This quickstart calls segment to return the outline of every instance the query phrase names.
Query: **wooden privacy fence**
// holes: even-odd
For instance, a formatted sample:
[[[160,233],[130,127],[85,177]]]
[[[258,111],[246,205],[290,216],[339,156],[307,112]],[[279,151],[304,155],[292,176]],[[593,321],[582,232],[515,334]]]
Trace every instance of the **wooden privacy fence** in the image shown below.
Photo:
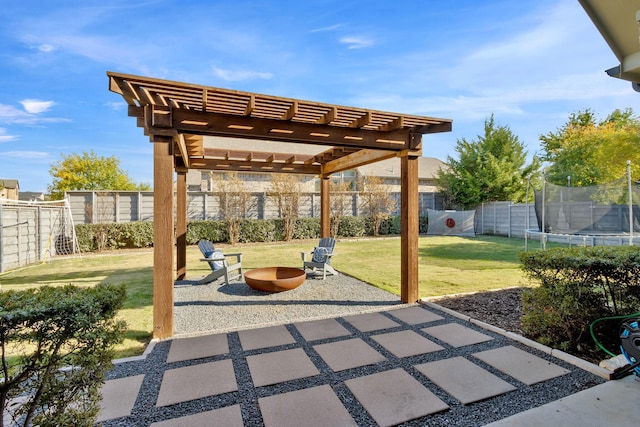
[[[78,224],[101,223],[113,223],[137,221],[153,221],[153,192],[124,191],[110,192],[80,191],[66,192],[66,197],[69,202],[74,223]],[[187,192],[187,220],[220,220],[219,209],[219,198],[215,193],[207,192]],[[277,202],[273,197],[264,192],[253,192],[251,196],[250,208],[248,218],[257,219],[271,219],[279,217]],[[299,202],[299,216],[304,217],[320,217],[320,193],[302,193]],[[419,203],[420,215],[427,215],[427,209],[442,209],[442,200],[436,193],[430,192],[419,193]],[[364,214],[359,194],[355,192],[345,193],[349,202],[342,215],[347,216],[358,216]],[[400,193],[392,193],[397,201],[397,210],[394,214],[399,214],[400,205],[399,200]]]
[[[0,200],[0,272],[24,266],[32,263],[45,261],[49,257],[57,255],[63,245],[67,244],[67,236],[71,231],[63,225],[67,223],[65,216],[69,215],[63,203],[51,204],[22,204],[15,201]]]

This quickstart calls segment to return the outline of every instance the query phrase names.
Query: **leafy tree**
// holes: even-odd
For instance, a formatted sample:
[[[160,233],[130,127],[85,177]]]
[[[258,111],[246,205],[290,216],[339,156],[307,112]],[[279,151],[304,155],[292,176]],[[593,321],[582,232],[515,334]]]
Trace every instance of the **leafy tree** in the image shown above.
[[[370,215],[372,223],[373,235],[378,237],[380,226],[382,221],[390,217],[390,215],[396,208],[397,204],[395,199],[392,194],[390,186],[384,184],[381,178],[376,176],[367,176],[360,186],[361,189],[359,193],[363,201],[363,206],[366,212]]]
[[[544,153],[542,159],[552,164],[546,169],[546,180],[559,185],[566,185],[568,176],[571,176],[571,186],[586,186],[610,182],[626,176],[626,160],[632,160],[632,175],[640,174],[640,153],[638,149],[640,142],[640,119],[634,115],[631,108],[623,110],[615,110],[605,120],[597,122],[595,114],[589,109],[571,114],[567,123],[556,131],[539,136]]]
[[[289,241],[293,238],[295,231],[295,227],[299,214],[299,202],[301,193],[300,189],[301,183],[299,177],[289,174],[271,174],[271,190],[269,194],[277,200],[278,205],[279,215],[283,223],[283,237],[285,241]]]
[[[239,242],[241,226],[242,222],[249,213],[251,206],[251,194],[246,187],[246,183],[239,178],[236,172],[232,172],[222,175],[213,175],[219,202],[219,212],[222,219],[226,222],[229,239],[229,242],[233,245]]]
[[[63,199],[65,191],[74,190],[134,190],[145,191],[151,188],[146,184],[136,184],[130,180],[126,172],[120,169],[120,161],[114,156],[106,157],[98,156],[92,151],[88,153],[83,150],[82,154],[73,153],[67,156],[62,155],[62,159],[51,165],[50,174],[53,178],[52,183],[47,187],[52,199],[56,200]]]
[[[496,125],[493,115],[484,122],[484,135],[478,136],[477,140],[470,142],[463,138],[457,141],[455,149],[459,156],[457,160],[449,156],[447,160],[448,168],[439,171],[437,178],[439,188],[443,194],[448,207],[455,207],[472,208],[483,202],[509,200],[515,202],[524,202],[526,195],[527,178],[539,167],[539,160],[535,157],[530,164],[526,165],[527,154],[523,145],[507,126]]]
[[[351,195],[349,191],[351,188],[351,183],[347,182],[330,182],[330,233],[332,237],[337,238],[339,227],[342,217],[349,206]]]

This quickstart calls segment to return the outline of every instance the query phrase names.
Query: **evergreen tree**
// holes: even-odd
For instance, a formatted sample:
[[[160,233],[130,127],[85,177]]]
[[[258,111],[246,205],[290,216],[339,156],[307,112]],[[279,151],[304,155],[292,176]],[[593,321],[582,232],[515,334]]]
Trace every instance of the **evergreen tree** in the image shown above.
[[[466,209],[473,208],[483,202],[502,201],[525,202],[527,179],[533,172],[539,168],[539,160],[535,157],[530,165],[526,165],[527,153],[523,145],[507,126],[496,125],[493,114],[484,123],[484,135],[479,135],[476,140],[470,142],[463,138],[457,141],[455,150],[458,154],[458,159],[449,156],[447,160],[448,169],[440,171],[438,175],[438,185],[444,194],[448,204],[447,208],[460,207]]]

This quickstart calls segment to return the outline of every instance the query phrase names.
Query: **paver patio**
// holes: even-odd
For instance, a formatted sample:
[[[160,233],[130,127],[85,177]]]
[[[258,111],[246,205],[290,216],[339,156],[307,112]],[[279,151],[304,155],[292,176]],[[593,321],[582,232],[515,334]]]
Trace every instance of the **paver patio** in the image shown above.
[[[146,358],[117,364],[105,385],[103,408],[100,417],[105,426],[126,425],[146,426],[219,425],[311,426],[316,425],[439,425],[447,420],[450,425],[496,405],[507,406],[510,400],[528,396],[535,405],[553,401],[602,382],[600,378],[575,366],[431,307],[416,305],[377,312],[187,338],[179,338],[158,342]],[[554,381],[562,381],[562,387],[554,386]],[[540,386],[548,381],[552,387]]]

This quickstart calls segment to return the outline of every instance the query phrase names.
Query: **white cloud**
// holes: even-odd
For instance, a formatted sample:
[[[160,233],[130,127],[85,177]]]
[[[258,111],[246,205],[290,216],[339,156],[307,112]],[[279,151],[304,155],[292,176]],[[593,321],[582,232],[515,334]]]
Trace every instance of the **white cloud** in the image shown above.
[[[37,159],[45,158],[49,157],[49,153],[45,152],[37,151],[8,151],[0,153],[3,157],[24,158],[30,159],[34,159],[39,158]]]
[[[116,101],[117,102],[108,102],[104,105],[111,109],[115,111],[120,111],[125,107],[128,105],[124,102],[120,102]]]
[[[350,49],[357,49],[369,47],[373,45],[374,40],[359,36],[347,36],[343,37],[339,40],[340,43],[348,45],[347,48]]]
[[[259,79],[265,79],[267,80],[273,77],[272,73],[265,72],[261,72],[245,70],[235,70],[223,69],[216,66],[212,66],[212,70],[214,75],[226,81],[239,81]]]
[[[0,128],[0,143],[2,143],[12,141],[17,139],[19,137],[16,135],[7,135],[6,133],[6,129],[4,128]]]
[[[0,122],[9,123],[18,123],[29,120],[33,117],[26,112],[18,109],[12,106],[4,104],[0,104]]]
[[[28,113],[35,114],[39,114],[45,112],[52,107],[55,103],[52,101],[44,101],[36,99],[27,99],[20,101],[20,103]]]
[[[46,43],[40,45],[36,48],[41,52],[46,53],[54,52],[55,48],[53,45]]]
[[[325,32],[334,31],[338,29],[344,25],[342,24],[334,24],[334,25],[323,27],[311,30],[310,31],[311,33],[320,32]]]

